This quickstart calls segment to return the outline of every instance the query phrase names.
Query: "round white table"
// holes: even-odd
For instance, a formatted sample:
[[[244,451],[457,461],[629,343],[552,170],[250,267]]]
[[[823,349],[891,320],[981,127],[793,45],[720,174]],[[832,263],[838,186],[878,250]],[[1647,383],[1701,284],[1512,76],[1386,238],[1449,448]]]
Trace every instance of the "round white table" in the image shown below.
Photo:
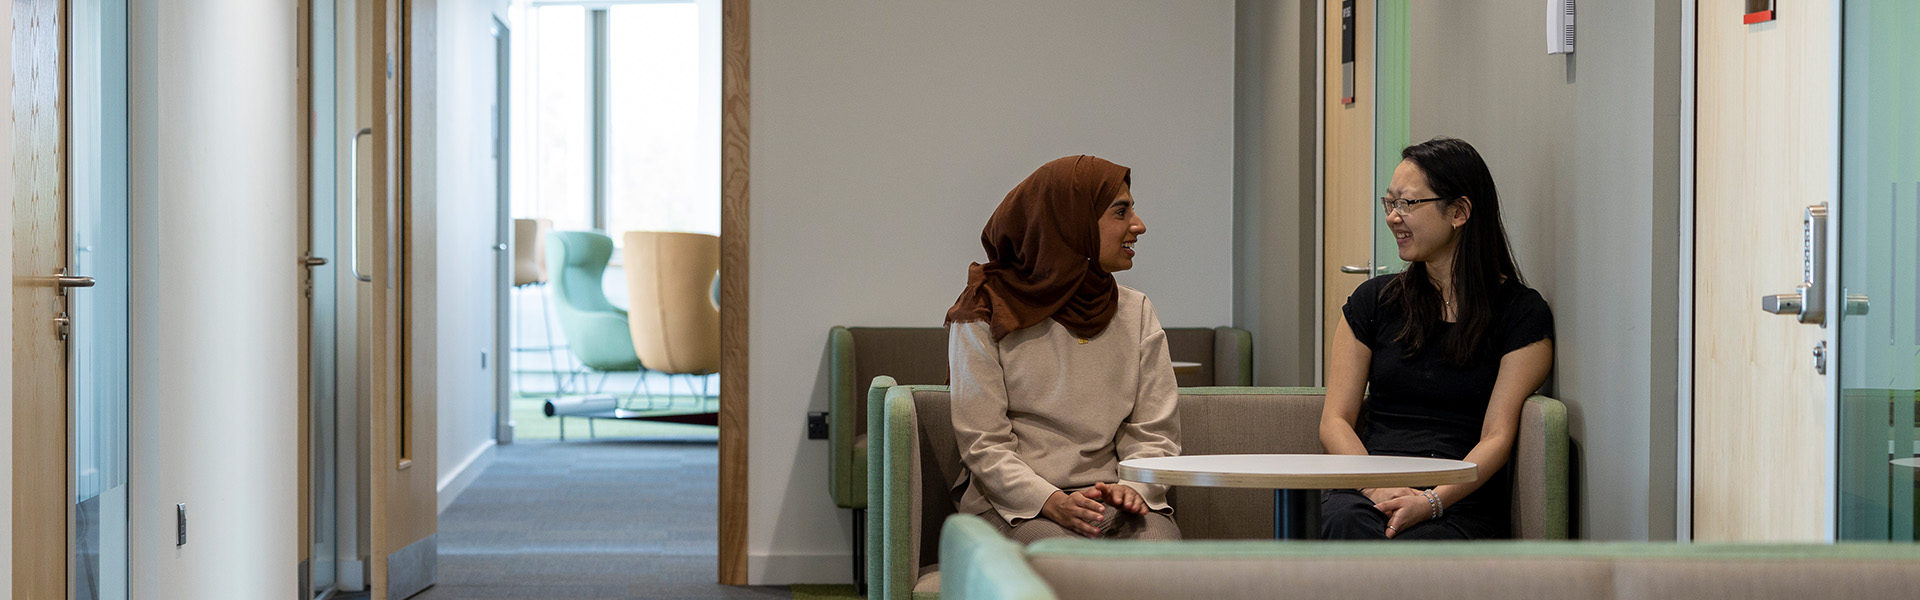
[[[1199,372],[1203,363],[1188,361],[1171,361],[1172,368],[1177,375],[1182,374]]]
[[[1911,468],[1920,468],[1920,457],[1909,457],[1905,458],[1892,459],[1890,464]]]
[[[1122,479],[1147,483],[1210,487],[1259,488],[1275,490],[1275,537],[1282,539],[1304,539],[1310,536],[1306,529],[1306,510],[1315,490],[1384,487],[1424,487],[1471,482],[1477,479],[1477,467],[1474,463],[1458,460],[1414,457],[1313,454],[1240,454],[1236,455],[1191,455],[1127,460],[1120,463],[1119,474]]]

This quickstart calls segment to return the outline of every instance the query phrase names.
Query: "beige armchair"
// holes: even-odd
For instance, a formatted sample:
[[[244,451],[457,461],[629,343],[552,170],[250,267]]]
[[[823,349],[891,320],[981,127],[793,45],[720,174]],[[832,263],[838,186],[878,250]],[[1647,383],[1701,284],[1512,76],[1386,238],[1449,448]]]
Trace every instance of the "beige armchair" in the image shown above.
[[[513,219],[512,252],[512,284],[514,288],[543,287],[550,281],[546,258],[545,239],[554,227],[550,219]],[[552,335],[552,307],[547,293],[538,293],[542,308],[540,328],[547,343],[543,346],[515,346],[513,352],[547,353],[549,368],[554,379],[554,394],[563,394],[566,390],[566,383],[571,379],[573,370],[566,368],[567,376],[563,377],[562,370],[564,345],[555,344]],[[515,337],[525,340],[519,333],[520,319],[514,319]]]
[[[518,287],[536,284],[544,284],[549,280],[545,258],[545,247],[542,241],[546,234],[552,230],[552,223],[551,219],[513,219],[514,262],[513,267],[513,286]]]
[[[712,291],[719,269],[719,238],[707,234],[635,231],[623,234],[623,260],[629,288],[629,324],[636,352],[647,369],[669,374],[704,375],[718,372],[720,359],[719,309]],[[700,396],[710,397],[703,388]]]

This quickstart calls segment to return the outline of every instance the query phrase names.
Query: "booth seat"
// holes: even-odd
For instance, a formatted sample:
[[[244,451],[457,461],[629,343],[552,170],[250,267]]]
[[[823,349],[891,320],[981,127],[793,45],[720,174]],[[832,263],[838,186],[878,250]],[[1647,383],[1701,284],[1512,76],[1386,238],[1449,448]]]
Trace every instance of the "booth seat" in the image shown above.
[[[947,386],[901,386],[882,376],[870,387],[870,481],[867,578],[873,598],[903,599],[936,596],[942,588],[940,527],[955,508],[949,488],[958,478],[962,468],[950,418]],[[1182,387],[1178,400],[1183,454],[1323,453],[1317,430],[1325,388],[1245,387]],[[1569,446],[1565,406],[1555,399],[1535,395],[1524,404],[1513,458],[1507,463],[1513,477],[1513,532],[1521,539],[1552,540],[1569,538]],[[1273,535],[1273,493],[1269,490],[1174,486],[1168,497],[1185,540],[1258,539]]]

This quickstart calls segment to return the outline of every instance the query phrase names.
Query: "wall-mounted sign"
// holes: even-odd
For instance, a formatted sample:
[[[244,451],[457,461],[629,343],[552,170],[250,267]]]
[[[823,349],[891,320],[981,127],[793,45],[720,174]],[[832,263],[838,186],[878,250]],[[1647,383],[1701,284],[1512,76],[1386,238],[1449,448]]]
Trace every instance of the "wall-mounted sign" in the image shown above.
[[[1342,104],[1351,104],[1355,98],[1356,20],[1354,0],[1341,0],[1341,50]]]
[[[1775,0],[1746,0],[1746,9],[1743,19],[1744,24],[1753,24],[1775,20]]]

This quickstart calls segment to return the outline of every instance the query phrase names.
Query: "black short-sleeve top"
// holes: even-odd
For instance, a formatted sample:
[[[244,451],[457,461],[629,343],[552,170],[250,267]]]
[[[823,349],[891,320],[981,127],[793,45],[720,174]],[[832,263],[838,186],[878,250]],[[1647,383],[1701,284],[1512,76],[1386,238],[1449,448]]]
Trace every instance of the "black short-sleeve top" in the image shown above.
[[[1455,324],[1441,321],[1430,331],[1422,352],[1411,358],[1405,357],[1405,345],[1396,340],[1408,319],[1397,303],[1383,301],[1382,293],[1396,275],[1373,277],[1353,291],[1342,311],[1351,331],[1372,353],[1368,379],[1368,394],[1363,404],[1359,437],[1370,453],[1463,459],[1477,442],[1502,358],[1508,353],[1554,335],[1550,308],[1539,293],[1512,279],[1498,286],[1494,293],[1487,349],[1466,367],[1446,365],[1444,348]]]

